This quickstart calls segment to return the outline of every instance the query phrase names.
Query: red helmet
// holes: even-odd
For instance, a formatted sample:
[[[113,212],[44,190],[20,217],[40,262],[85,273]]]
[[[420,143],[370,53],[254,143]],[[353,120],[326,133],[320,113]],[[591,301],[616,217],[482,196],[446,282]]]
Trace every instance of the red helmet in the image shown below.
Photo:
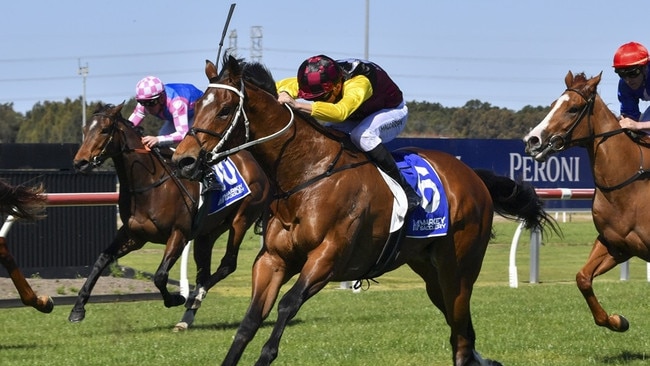
[[[335,84],[341,80],[342,76],[342,71],[333,59],[324,55],[317,55],[309,58],[302,63],[298,69],[297,76],[299,86],[298,97],[303,99],[310,100],[314,99],[333,90]]]
[[[639,43],[635,42],[629,42],[619,47],[616,52],[614,56],[613,65],[614,68],[623,68],[633,66],[642,65],[646,65],[649,59],[649,55],[648,50],[644,46]]]

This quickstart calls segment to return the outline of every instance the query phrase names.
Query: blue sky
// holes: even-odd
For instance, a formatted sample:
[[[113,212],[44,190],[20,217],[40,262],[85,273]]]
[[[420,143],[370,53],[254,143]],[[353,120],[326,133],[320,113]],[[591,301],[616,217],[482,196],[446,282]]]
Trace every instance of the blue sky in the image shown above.
[[[254,26],[261,30],[261,57],[276,79],[294,75],[299,64],[308,56],[323,53],[335,58],[364,57],[367,45],[369,59],[383,66],[399,84],[407,100],[437,102],[447,107],[462,106],[469,100],[477,99],[495,106],[518,110],[527,105],[547,106],[563,92],[566,71],[585,72],[589,77],[604,71],[599,93],[612,110],[617,111],[616,86],[618,80],[610,65],[617,46],[632,40],[650,45],[643,14],[648,5],[642,0],[611,1],[597,0],[404,0],[399,2],[371,0],[286,1],[251,0],[237,2],[223,48],[230,47],[235,32],[238,56],[251,58],[251,33]],[[203,89],[207,83],[203,70],[205,59],[215,60],[219,41],[231,1],[196,0],[180,1],[140,1],[112,0],[108,2],[25,0],[3,3],[3,20],[0,24],[2,47],[0,56],[0,104],[13,102],[15,111],[26,112],[38,101],[76,99],[83,94],[83,78],[78,74],[80,66],[87,67],[86,100],[117,104],[133,96],[136,81],[149,74],[157,75],[165,82],[190,82]],[[366,34],[366,7],[367,3],[369,24]]]

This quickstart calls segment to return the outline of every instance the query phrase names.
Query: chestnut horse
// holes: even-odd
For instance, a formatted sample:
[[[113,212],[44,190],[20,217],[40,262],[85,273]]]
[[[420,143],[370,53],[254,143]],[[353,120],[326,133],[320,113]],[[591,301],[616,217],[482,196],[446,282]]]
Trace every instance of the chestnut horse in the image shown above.
[[[393,199],[393,194],[375,166],[346,139],[325,128],[312,118],[294,111],[278,102],[274,81],[267,69],[259,63],[249,63],[227,56],[220,76],[213,62],[207,61],[205,70],[210,83],[204,95],[198,100],[194,126],[177,148],[172,159],[185,177],[196,177],[204,161],[211,163],[246,147],[263,167],[277,192],[264,231],[264,245],[254,262],[251,303],[222,364],[235,365],[274,305],[282,285],[298,273],[297,281],[279,302],[277,320],[257,362],[258,365],[269,365],[277,356],[281,337],[287,325],[304,303],[331,282],[370,279],[406,264],[424,280],[429,298],[444,315],[451,329],[450,340],[454,365],[499,365],[498,362],[482,358],[475,349],[476,337],[470,313],[470,299],[491,234],[494,210],[522,217],[530,227],[542,225],[548,218],[533,188],[487,172],[476,173],[452,155],[436,151],[414,150],[430,163],[439,174],[448,195],[449,213],[448,234],[430,238],[405,238],[398,255],[378,273],[375,269],[389,236]],[[483,180],[489,181],[490,191]]]
[[[614,331],[625,332],[629,327],[629,322],[625,317],[615,314],[609,315],[602,307],[593,291],[593,279],[634,256],[650,262],[650,207],[645,202],[650,194],[650,181],[648,177],[650,166],[650,141],[647,136],[621,128],[617,118],[596,92],[603,73],[588,79],[583,72],[574,76],[569,70],[565,78],[566,90],[552,105],[548,115],[524,137],[527,153],[539,161],[545,161],[551,154],[576,146],[587,149],[594,178],[595,190],[592,206],[592,216],[598,234],[586,263],[576,275],[576,282],[590,309],[596,324]]]
[[[162,295],[166,308],[186,303],[187,310],[182,321],[177,324],[176,330],[184,330],[193,322],[193,317],[208,289],[236,270],[239,247],[249,227],[260,218],[270,199],[270,186],[265,174],[248,152],[231,156],[232,161],[249,187],[250,194],[218,212],[209,214],[204,210],[197,211],[199,195],[199,183],[177,178],[158,150],[151,151],[143,147],[141,130],[136,128],[121,115],[122,105],[113,106],[108,105],[97,111],[84,129],[85,138],[74,159],[74,167],[81,172],[89,172],[109,158],[113,160],[120,183],[119,202],[119,212],[123,224],[119,229],[112,243],[100,254],[79,294],[68,320],[75,323],[85,318],[85,305],[98,278],[110,263],[149,242],[166,244],[164,255],[153,280]],[[187,301],[181,294],[170,294],[167,288],[169,271],[180,256],[187,242],[194,238],[194,257],[197,267],[196,288]],[[229,234],[225,253],[217,270],[211,275],[211,255],[215,240],[227,230]]]
[[[31,187],[20,185],[13,186],[0,179],[0,216],[4,220],[9,216],[16,220],[34,221],[44,217],[44,211],[47,199],[44,194],[44,187],[41,185]],[[52,312],[54,306],[51,298],[45,295],[37,296],[27,281],[14,259],[8,248],[4,234],[0,234],[0,261],[8,273],[18,292],[22,302],[25,306],[30,306],[44,313],[48,313]]]

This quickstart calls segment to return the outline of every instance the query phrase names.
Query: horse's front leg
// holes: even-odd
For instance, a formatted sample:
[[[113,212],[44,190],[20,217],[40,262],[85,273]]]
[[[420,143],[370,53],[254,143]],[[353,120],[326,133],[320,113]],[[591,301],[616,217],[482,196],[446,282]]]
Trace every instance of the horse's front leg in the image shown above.
[[[85,305],[88,301],[94,287],[101,275],[107,267],[117,259],[129,253],[142,247],[145,242],[132,240],[128,235],[126,226],[121,226],[111,244],[99,255],[90,272],[79,292],[77,298],[68,318],[69,322],[79,322],[85,319]]]
[[[310,253],[308,260],[304,265],[296,282],[288,292],[283,296],[278,305],[278,317],[268,341],[264,345],[260,356],[255,365],[260,366],[270,365],[278,356],[280,340],[286,327],[291,319],[293,319],[301,307],[306,301],[325,287],[331,278],[333,273],[335,254],[326,252],[335,252],[334,246],[332,246],[330,251],[326,244],[321,244],[320,248]]]
[[[19,294],[22,302],[25,306],[30,306],[41,312],[46,313],[52,312],[54,306],[51,298],[45,295],[37,296],[25,278],[23,274],[17,265],[7,246],[5,237],[0,237],[0,261],[9,274],[15,287]]]
[[[170,236],[167,242],[163,258],[153,278],[154,283],[162,295],[165,307],[172,307],[179,306],[185,303],[186,299],[179,293],[171,294],[167,288],[169,272],[180,256],[187,242],[185,236],[179,231],[175,229]]]
[[[272,256],[263,249],[263,252],[259,254],[253,266],[252,298],[248,309],[239,327],[229,350],[221,365],[227,366],[236,365],[241,357],[246,347],[253,338],[263,322],[268,316],[277,298],[280,289],[282,285],[286,280],[285,264],[280,258]]]
[[[610,315],[603,309],[594,293],[592,285],[594,278],[605,273],[616,266],[618,263],[623,262],[630,258],[619,258],[618,261],[611,255],[601,241],[597,239],[594,244],[589,257],[586,263],[576,275],[576,282],[591,311],[593,317],[596,324],[618,332],[624,332],[628,330],[629,326],[628,320],[623,316],[614,314]]]

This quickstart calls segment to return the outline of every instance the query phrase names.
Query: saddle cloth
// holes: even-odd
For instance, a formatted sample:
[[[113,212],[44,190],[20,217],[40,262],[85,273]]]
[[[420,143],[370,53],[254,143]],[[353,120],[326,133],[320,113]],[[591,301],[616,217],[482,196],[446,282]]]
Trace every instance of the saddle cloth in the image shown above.
[[[204,195],[204,204],[208,209],[208,215],[214,214],[233,204],[250,194],[250,189],[238,170],[230,158],[226,158],[215,165],[212,168],[218,180],[224,184],[225,190],[213,190]]]
[[[379,170],[394,194],[394,201],[393,214],[391,222],[391,232],[396,231],[406,224],[406,236],[413,238],[423,238],[447,235],[449,211],[446,193],[437,173],[428,162],[415,153],[404,151],[394,151],[393,155],[399,168],[406,180],[415,190],[422,199],[422,204],[413,210],[409,217],[405,217],[407,205],[405,195],[399,184]]]

